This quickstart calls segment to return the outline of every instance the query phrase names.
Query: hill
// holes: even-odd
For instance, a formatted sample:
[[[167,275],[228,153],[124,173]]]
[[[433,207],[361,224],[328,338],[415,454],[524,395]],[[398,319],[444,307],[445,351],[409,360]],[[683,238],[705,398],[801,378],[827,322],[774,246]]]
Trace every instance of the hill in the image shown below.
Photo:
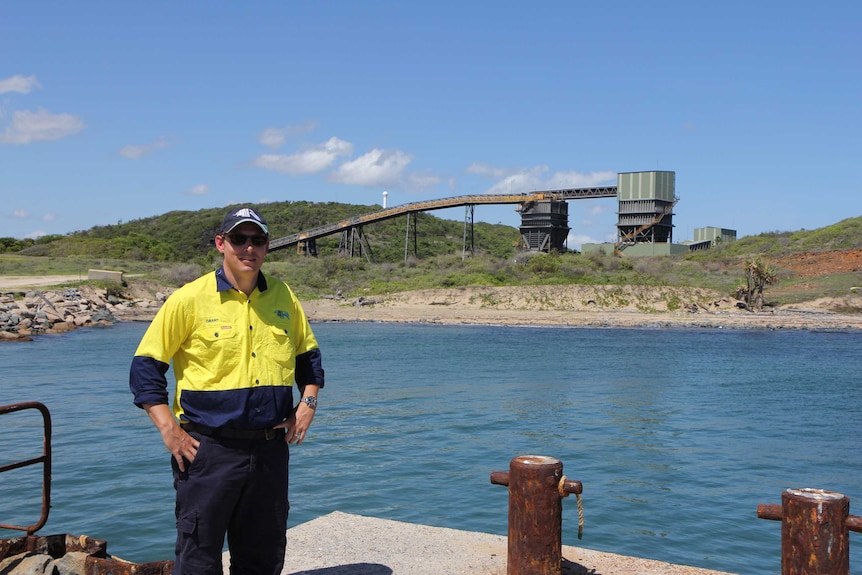
[[[319,258],[304,257],[289,248],[271,253],[266,270],[286,280],[305,298],[338,294],[355,297],[424,289],[478,286],[593,285],[696,287],[731,295],[744,281],[742,261],[747,257],[760,256],[777,267],[779,283],[767,290],[770,303],[787,304],[827,297],[843,297],[862,284],[862,217],[850,218],[824,228],[791,232],[771,232],[743,238],[710,250],[669,257],[633,258],[576,253],[552,254],[521,253],[517,250],[518,230],[505,225],[475,224],[475,255],[462,258],[463,222],[441,219],[428,214],[419,214],[417,226],[417,257],[411,254],[405,261],[405,219],[400,218],[365,226],[364,233],[372,248],[373,260],[338,254],[339,234],[318,241]],[[178,286],[217,264],[220,257],[211,242],[226,208],[175,212],[21,244],[22,240],[0,239],[0,275],[49,275],[64,274],[86,278],[87,268],[120,269],[168,286]],[[336,221],[378,210],[379,206],[305,202],[279,202],[260,205],[276,238]]]
[[[862,217],[852,217],[841,221],[835,224],[814,230],[802,230],[791,232],[769,232],[741,238],[737,241],[722,247],[721,252],[728,255],[747,255],[758,254],[764,256],[779,256],[797,253],[814,252],[862,248]]]
[[[22,255],[60,257],[99,255],[108,258],[156,262],[204,262],[217,255],[212,241],[224,214],[232,206],[194,211],[177,211],[114,225],[100,226],[58,237],[54,236],[36,241],[14,240],[10,238],[0,238],[0,252],[16,252]],[[282,237],[301,231],[380,210],[380,206],[306,202],[276,202],[256,205],[266,217],[273,238]],[[461,252],[464,235],[464,223],[420,213],[415,219],[416,237],[416,250],[421,258]],[[400,218],[363,226],[375,262],[396,262],[404,259],[406,220]],[[474,227],[474,241],[479,251],[497,257],[509,257],[519,237],[518,230],[509,226],[477,222]],[[317,241],[319,254],[325,256],[337,253],[341,236],[336,234]]]

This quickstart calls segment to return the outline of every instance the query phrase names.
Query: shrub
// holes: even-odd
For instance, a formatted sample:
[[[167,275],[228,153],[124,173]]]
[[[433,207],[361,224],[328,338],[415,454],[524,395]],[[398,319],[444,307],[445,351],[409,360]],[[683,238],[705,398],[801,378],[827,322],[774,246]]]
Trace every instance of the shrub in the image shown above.
[[[159,279],[175,287],[179,287],[199,277],[203,272],[200,265],[196,264],[173,264],[159,268],[155,275]]]

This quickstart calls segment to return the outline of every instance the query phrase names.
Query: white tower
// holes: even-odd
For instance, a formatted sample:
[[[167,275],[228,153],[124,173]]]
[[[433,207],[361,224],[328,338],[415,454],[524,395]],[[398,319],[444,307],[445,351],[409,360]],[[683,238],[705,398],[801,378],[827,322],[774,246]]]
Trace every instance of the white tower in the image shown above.
[[[387,201],[388,191],[383,191],[382,193],[383,199],[383,203],[382,205],[385,210],[387,207]]]

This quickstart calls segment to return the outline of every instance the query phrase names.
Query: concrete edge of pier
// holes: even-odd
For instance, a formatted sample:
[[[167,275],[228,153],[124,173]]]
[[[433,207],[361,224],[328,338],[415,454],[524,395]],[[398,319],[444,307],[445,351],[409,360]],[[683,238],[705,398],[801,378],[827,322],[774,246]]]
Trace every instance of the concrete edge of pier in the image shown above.
[[[506,575],[507,561],[507,537],[499,535],[471,532],[356,515],[336,511],[287,530],[287,548],[282,575]],[[562,546],[562,575],[728,575],[728,573],[585,549],[578,547]],[[226,574],[230,556],[225,552],[224,559]]]

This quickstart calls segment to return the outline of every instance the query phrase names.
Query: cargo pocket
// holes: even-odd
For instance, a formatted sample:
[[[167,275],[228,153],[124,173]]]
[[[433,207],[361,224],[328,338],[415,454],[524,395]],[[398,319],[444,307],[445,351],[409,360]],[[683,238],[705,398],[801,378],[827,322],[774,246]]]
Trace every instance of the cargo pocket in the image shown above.
[[[179,517],[177,521],[177,532],[187,535],[194,535],[197,530],[197,511],[190,511]]]

